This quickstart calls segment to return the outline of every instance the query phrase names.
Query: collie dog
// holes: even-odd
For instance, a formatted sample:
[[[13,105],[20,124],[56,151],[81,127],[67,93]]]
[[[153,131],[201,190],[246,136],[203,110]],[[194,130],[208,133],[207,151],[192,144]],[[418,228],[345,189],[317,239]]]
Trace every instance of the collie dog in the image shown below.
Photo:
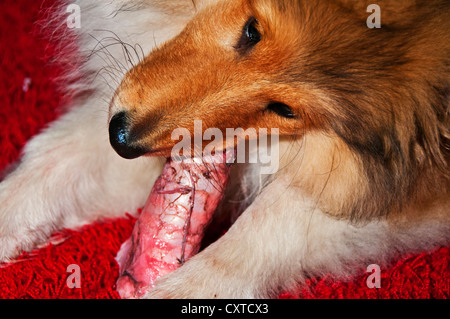
[[[275,174],[261,175],[259,164],[241,163],[233,166],[225,197],[216,212],[212,225],[230,222],[231,226],[223,236],[219,236],[176,271],[160,279],[148,297],[161,298],[248,298],[271,297],[294,288],[312,276],[330,275],[343,279],[365,271],[369,264],[385,265],[404,254],[432,249],[450,243],[450,117],[450,2],[446,0],[172,0],[135,0],[119,1],[79,0],[56,7],[47,27],[56,28],[55,35],[76,37],[76,50],[66,49],[56,60],[83,64],[62,80],[65,88],[75,94],[67,113],[28,143],[19,164],[0,184],[0,261],[7,261],[45,241],[56,229],[73,228],[105,216],[119,216],[142,207],[171,150],[178,143],[170,137],[176,128],[188,128],[194,137],[194,120],[202,121],[203,129],[218,128],[225,134],[227,128],[277,128],[279,141],[279,169]],[[70,28],[66,22],[68,5],[78,6],[80,15],[79,26]],[[370,27],[370,4],[378,4],[380,26]],[[250,137],[235,138],[235,143],[247,143]],[[109,126],[119,116],[122,122]]]

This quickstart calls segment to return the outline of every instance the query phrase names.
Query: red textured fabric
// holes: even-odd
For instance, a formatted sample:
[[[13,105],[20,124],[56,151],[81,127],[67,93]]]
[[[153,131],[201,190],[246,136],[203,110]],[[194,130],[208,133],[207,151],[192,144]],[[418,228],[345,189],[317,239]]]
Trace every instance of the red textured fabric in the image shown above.
[[[20,151],[27,140],[60,115],[57,107],[65,102],[50,80],[65,71],[56,66],[48,66],[49,59],[56,50],[47,40],[33,35],[33,22],[40,18],[38,12],[51,6],[55,0],[46,0],[43,5],[39,1],[18,0],[2,2],[0,13],[0,171],[19,158]],[[52,244],[28,254],[24,254],[14,263],[0,266],[0,298],[120,298],[114,290],[114,285],[118,275],[118,267],[114,258],[122,242],[130,236],[135,219],[124,214],[123,218],[102,221],[77,231],[65,230],[52,237]],[[367,274],[362,274],[351,282],[336,282],[328,278],[310,280],[307,287],[295,295],[283,294],[281,298],[448,298],[450,294],[450,247],[443,247],[435,251],[414,255],[396,262],[392,267],[382,270],[381,289],[369,289],[366,285]],[[69,288],[66,281],[72,273],[67,271],[70,265],[79,265],[81,272],[81,288]]]

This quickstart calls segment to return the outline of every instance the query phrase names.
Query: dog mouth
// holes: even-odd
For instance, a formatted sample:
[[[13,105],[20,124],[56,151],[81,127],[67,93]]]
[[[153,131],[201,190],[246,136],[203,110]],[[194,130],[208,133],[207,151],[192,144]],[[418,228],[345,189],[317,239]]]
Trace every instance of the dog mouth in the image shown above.
[[[201,158],[168,158],[162,173],[155,183],[147,201],[134,227],[131,237],[122,246],[116,258],[119,265],[120,275],[116,285],[119,295],[123,298],[141,298],[151,291],[157,280],[175,270],[199,251],[206,227],[210,224],[213,215],[224,195],[228,182],[232,164],[235,158],[235,148],[230,148],[221,152],[217,152],[213,155],[205,155]]]

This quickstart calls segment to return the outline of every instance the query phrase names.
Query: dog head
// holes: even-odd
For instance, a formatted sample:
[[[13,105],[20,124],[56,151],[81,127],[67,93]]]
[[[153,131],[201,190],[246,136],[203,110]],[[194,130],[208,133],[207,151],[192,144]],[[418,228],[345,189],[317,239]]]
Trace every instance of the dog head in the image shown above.
[[[401,7],[397,4],[384,4],[386,25],[379,29],[367,28],[365,6],[361,1],[234,0],[230,1],[206,1],[199,5],[197,14],[179,35],[154,51],[125,76],[111,104],[111,143],[122,157],[133,158],[147,153],[167,157],[177,141],[172,139],[172,132],[182,126],[194,134],[194,120],[202,120],[203,129],[216,128],[225,133],[227,128],[277,128],[280,135],[297,139],[311,131],[320,131],[344,142],[358,157],[377,201],[397,202],[411,193],[412,186],[425,166],[435,166],[448,177],[449,143],[449,62],[450,42],[448,38],[449,10],[442,10],[443,4],[425,7]],[[220,147],[230,147],[235,141],[225,140]]]

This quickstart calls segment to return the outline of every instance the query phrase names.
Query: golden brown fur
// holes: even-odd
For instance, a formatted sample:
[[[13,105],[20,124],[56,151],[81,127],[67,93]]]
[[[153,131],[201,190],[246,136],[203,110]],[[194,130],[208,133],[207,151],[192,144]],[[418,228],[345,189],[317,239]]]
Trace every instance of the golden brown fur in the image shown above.
[[[298,139],[307,132],[321,131],[332,137],[332,144],[321,149],[320,159],[310,164],[312,173],[315,169],[331,172],[321,183],[314,174],[301,177],[301,187],[318,199],[330,214],[355,220],[367,220],[400,210],[406,204],[449,191],[449,149],[450,7],[448,1],[379,1],[382,11],[382,29],[369,29],[366,24],[368,1],[220,1],[199,13],[180,35],[157,50],[128,74],[117,94],[114,102],[130,113],[136,144],[164,155],[175,144],[170,138],[172,130],[178,127],[192,128],[193,119],[202,119],[206,127],[216,127],[224,130],[228,127],[279,127],[281,135]],[[240,53],[233,46],[238,42],[243,24],[252,16],[258,19],[262,40],[251,52]],[[296,115],[295,120],[288,120],[266,111],[266,106],[275,100],[290,106]],[[345,188],[340,181],[351,178],[352,182]]]

